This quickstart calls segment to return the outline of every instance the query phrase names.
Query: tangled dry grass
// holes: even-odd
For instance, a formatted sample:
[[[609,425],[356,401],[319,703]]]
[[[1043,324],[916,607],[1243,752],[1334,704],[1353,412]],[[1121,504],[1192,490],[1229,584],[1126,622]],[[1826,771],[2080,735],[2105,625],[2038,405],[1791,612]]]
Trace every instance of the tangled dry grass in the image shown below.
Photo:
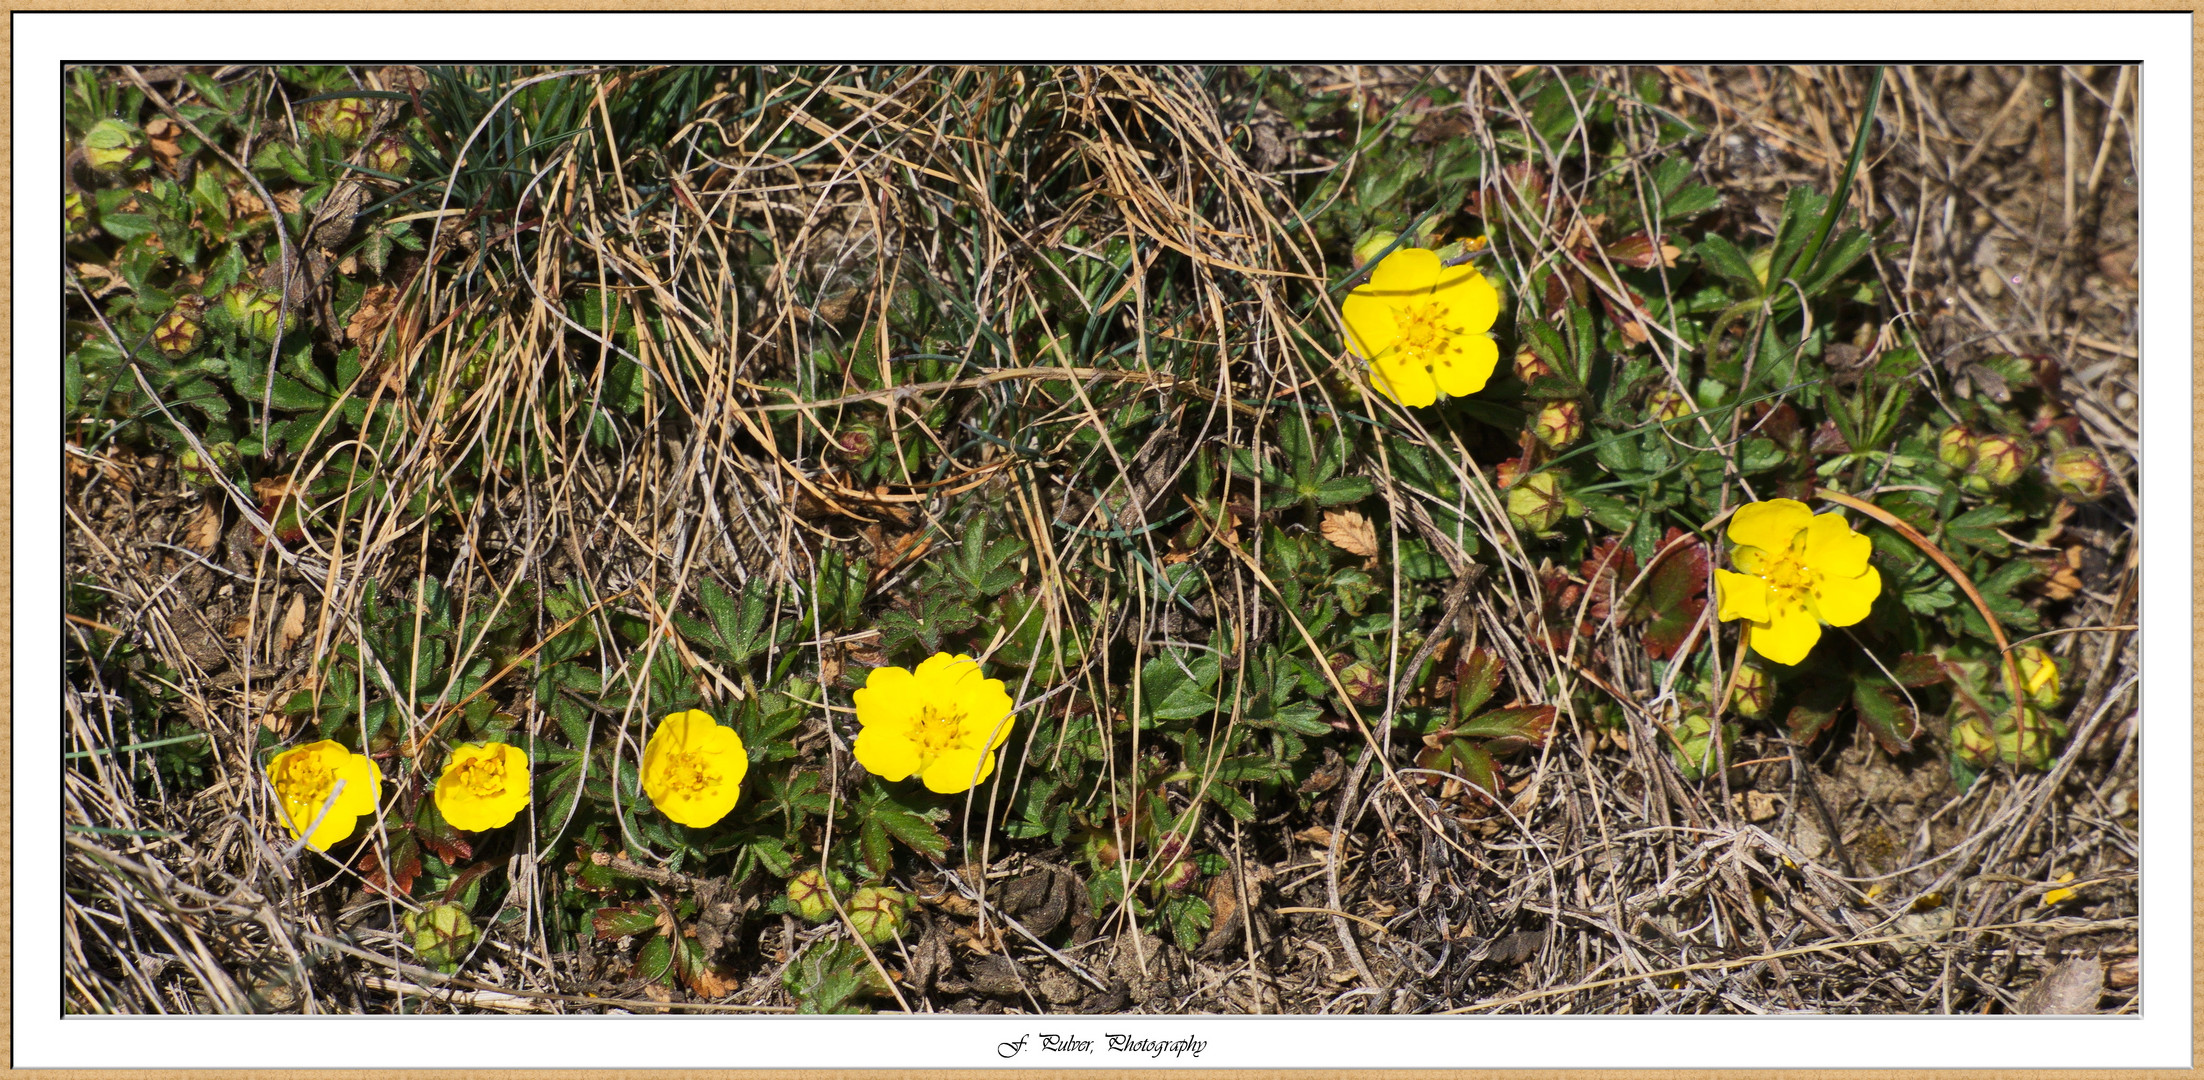
[[[493,607],[567,584],[661,625],[699,579],[780,581],[817,595],[828,552],[868,559],[875,595],[903,587],[975,500],[1003,507],[1030,553],[1050,642],[1086,643],[1064,681],[1108,716],[1136,682],[1098,643],[1292,639],[1270,585],[1242,550],[1212,544],[1194,559],[1220,603],[1193,616],[1142,591],[1094,595],[1134,563],[1172,563],[1165,500],[1198,445],[1260,448],[1296,415],[1378,416],[1342,356],[1332,310],[1310,300],[1334,276],[1290,180],[1359,164],[1318,158],[1260,102],[1221,92],[1202,70],[757,72],[787,107],[744,115],[706,78],[683,125],[716,127],[727,146],[771,146],[769,122],[813,133],[808,152],[722,157],[617,142],[608,111],[593,149],[531,162],[510,218],[436,217],[426,252],[398,263],[347,324],[317,331],[374,359],[353,392],[402,404],[410,434],[387,453],[358,440],[314,445],[285,482],[302,491],[330,468],[374,469],[381,492],[328,509],[335,526],[284,545],[259,540],[270,492],[181,486],[173,459],[118,447],[73,456],[64,509],[68,572],[112,595],[108,626],[64,623],[73,655],[98,655],[98,629],[139,644],[176,673],[166,730],[205,749],[187,773],[134,770],[112,666],[84,664],[66,685],[64,996],[78,1012],[788,1010],[782,972],[817,930],[762,913],[760,883],[735,883],[720,993],[681,993],[632,977],[617,944],[557,949],[543,928],[568,851],[538,849],[532,829],[501,856],[514,888],[460,976],[422,966],[403,944],[398,904],[274,828],[255,747],[337,644],[358,644],[365,583],[434,578]],[[1393,523],[1378,544],[1429,543],[1459,584],[1396,631],[1394,685],[1420,643],[1453,633],[1553,687],[1562,718],[1496,813],[1472,813],[1419,780],[1388,722],[1398,693],[1339,717],[1348,737],[1290,807],[1244,822],[1213,814],[1200,838],[1230,862],[1206,887],[1215,924],[1194,950],[1081,910],[1064,853],[992,833],[1009,797],[978,795],[958,824],[958,861],[916,875],[920,931],[879,954],[906,1008],[941,1011],[1729,1013],[2135,1009],[2138,660],[2133,632],[2074,632],[2042,639],[2073,671],[2072,737],[2047,773],[1998,773],[1957,794],[1935,738],[1895,759],[1864,735],[1797,748],[1772,729],[1749,732],[1727,771],[1687,784],[1662,751],[1673,695],[1612,623],[1563,648],[1524,632],[1551,597],[1472,446],[1404,411],[1386,417],[1414,442],[1465,464],[1456,535],[1381,467],[1367,469]],[[2136,615],[2136,102],[2130,71],[1896,69],[1855,201],[1905,243],[1874,268],[1954,381],[1992,393],[1974,359],[1988,348],[2055,358],[2089,441],[2117,464],[2124,496],[2073,514],[2055,551],[2075,577],[2062,628],[2127,627]],[[1723,230],[1765,237],[1790,184],[1835,185],[1864,101],[1861,71],[1671,69],[1665,106],[1706,130],[1684,149],[1724,198]],[[1366,123],[1429,84],[1457,91],[1456,137],[1490,141],[1492,120],[1523,109],[1493,72],[1338,68],[1292,71],[1301,86],[1353,89]],[[891,346],[951,357],[942,377],[877,390],[826,382],[810,358],[828,346],[889,352],[888,317],[899,305],[941,308],[939,339]],[[1051,325],[1068,236],[1124,240],[1145,260],[1081,326]],[[833,457],[860,406],[889,444],[934,446],[946,469],[925,483],[861,483]],[[629,339],[577,321],[562,302],[584,286],[650,297],[665,324]],[[876,638],[849,632],[785,644],[825,678],[881,661]],[[797,735],[808,754],[845,755],[846,734],[824,710]],[[2087,992],[2024,1002],[2061,964],[2079,964]],[[1151,416],[1136,450],[1073,435]],[[676,635],[607,655],[607,667],[648,669]],[[624,393],[643,399],[633,421],[592,421],[598,403]],[[1575,212],[1565,189],[1545,253],[1561,252]],[[520,259],[521,231],[577,238]],[[555,77],[597,87],[632,74],[589,70]],[[474,491],[452,487],[461,461],[483,463]],[[552,634],[556,618],[526,610],[531,641]],[[401,706],[408,739],[437,721]],[[794,444],[763,419],[801,416]],[[2066,872],[2078,900],[2044,903]],[[1009,783],[1038,767],[1012,754]]]

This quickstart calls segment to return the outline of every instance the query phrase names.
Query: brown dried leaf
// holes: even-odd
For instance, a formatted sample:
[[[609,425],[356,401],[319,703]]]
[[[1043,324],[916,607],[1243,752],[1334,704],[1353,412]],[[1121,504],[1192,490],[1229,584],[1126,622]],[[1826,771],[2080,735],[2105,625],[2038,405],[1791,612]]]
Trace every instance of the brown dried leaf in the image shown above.
[[[198,513],[186,526],[183,536],[185,546],[202,555],[211,553],[219,541],[221,532],[221,516],[215,505],[210,502],[203,505]]]
[[[1320,532],[1325,539],[1351,554],[1366,558],[1374,557],[1378,550],[1377,536],[1373,523],[1356,511],[1332,511],[1324,514]]]
[[[389,321],[397,306],[398,289],[391,285],[377,285],[366,290],[358,306],[348,320],[345,329],[347,339],[357,339],[373,333]]]
[[[178,143],[178,137],[182,129],[177,123],[165,116],[157,116],[147,122],[144,129],[151,149],[163,168],[173,173],[182,155],[182,151]]]
[[[294,592],[292,602],[278,628],[278,652],[288,652],[304,633],[306,608],[304,592]]]
[[[2104,988],[2104,966],[2098,959],[2070,959],[2060,964],[2021,997],[2014,1009],[2017,1014],[2078,1014],[2095,1013]]]

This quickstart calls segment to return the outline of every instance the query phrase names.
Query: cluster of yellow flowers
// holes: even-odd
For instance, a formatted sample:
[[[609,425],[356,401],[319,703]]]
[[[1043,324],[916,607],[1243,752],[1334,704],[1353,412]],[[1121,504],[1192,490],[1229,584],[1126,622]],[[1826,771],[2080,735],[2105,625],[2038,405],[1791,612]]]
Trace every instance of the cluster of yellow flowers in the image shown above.
[[[892,666],[875,669],[854,698],[861,729],[853,750],[860,764],[886,781],[900,781],[917,774],[930,790],[947,794],[966,790],[992,775],[996,752],[1011,729],[1012,703],[1001,680],[984,678],[972,657],[943,653],[926,660],[914,671]],[[716,824],[736,806],[750,762],[741,736],[701,710],[691,710],[662,719],[645,746],[641,771],[642,786],[656,808],[670,820],[696,829]],[[287,749],[268,763],[267,775],[276,792],[279,820],[297,838],[319,852],[353,835],[360,818],[377,812],[382,778],[376,763],[331,739]],[[461,743],[454,748],[432,794],[438,810],[454,828],[476,833],[510,824],[531,801],[531,771],[526,751],[505,743]]]

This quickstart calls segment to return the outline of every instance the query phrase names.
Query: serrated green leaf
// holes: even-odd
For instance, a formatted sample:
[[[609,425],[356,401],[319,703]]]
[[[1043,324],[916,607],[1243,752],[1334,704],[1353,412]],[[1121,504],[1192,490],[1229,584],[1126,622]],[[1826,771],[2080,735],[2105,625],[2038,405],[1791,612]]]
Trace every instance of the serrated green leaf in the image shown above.
[[[1705,266],[1729,282],[1738,296],[1759,296],[1763,287],[1759,277],[1753,269],[1749,257],[1731,242],[1718,234],[1710,233],[1692,248]]]
[[[1191,656],[1179,651],[1169,651],[1152,658],[1142,669],[1143,702],[1149,715],[1156,720],[1188,719],[1210,715],[1218,706],[1212,690],[1221,675],[1221,664],[1214,654],[1202,653]]]

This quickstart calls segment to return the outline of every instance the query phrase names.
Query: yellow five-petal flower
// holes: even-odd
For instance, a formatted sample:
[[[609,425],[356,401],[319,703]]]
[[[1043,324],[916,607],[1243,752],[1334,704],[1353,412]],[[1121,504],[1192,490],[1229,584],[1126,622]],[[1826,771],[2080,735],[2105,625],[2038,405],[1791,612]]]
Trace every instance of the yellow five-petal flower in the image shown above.
[[[743,741],[734,730],[718,724],[712,716],[697,709],[666,717],[652,734],[643,754],[641,776],[644,789],[660,812],[679,824],[700,828],[717,823],[736,805],[749,762]]]
[[[1734,514],[1726,532],[1734,545],[1730,558],[1738,572],[1715,570],[1720,620],[1742,619],[1751,624],[1749,642],[1754,651],[1774,662],[1793,666],[1805,658],[1821,636],[1821,625],[1848,626],[1864,620],[1880,590],[1880,574],[1868,561],[1872,549],[1869,538],[1856,532],[1836,513],[1815,516],[1805,504],[1787,498],[1746,504]]]
[[[353,752],[332,739],[286,749],[270,761],[266,771],[277,793],[279,819],[294,837],[303,838],[309,847],[321,852],[352,835],[359,817],[375,813],[380,797],[380,771],[371,759]]]
[[[451,826],[466,831],[483,831],[508,825],[531,800],[531,778],[527,754],[517,746],[499,743],[456,745],[434,791],[435,806]]]
[[[939,793],[965,792],[993,772],[995,753],[1011,730],[1013,705],[1002,680],[985,678],[977,662],[968,656],[938,653],[911,670],[895,667],[875,668],[853,698],[861,730],[852,748],[856,758],[868,771],[888,781],[899,781],[917,773],[929,789]]]
[[[1341,308],[1352,350],[1370,363],[1372,384],[1397,403],[1417,407],[1433,405],[1439,392],[1455,397],[1473,394],[1485,386],[1497,364],[1498,348],[1488,333],[1500,313],[1498,292],[1473,266],[1445,267],[1436,252],[1418,247],[1395,250],[1374,269],[1369,281],[1346,296]]]

